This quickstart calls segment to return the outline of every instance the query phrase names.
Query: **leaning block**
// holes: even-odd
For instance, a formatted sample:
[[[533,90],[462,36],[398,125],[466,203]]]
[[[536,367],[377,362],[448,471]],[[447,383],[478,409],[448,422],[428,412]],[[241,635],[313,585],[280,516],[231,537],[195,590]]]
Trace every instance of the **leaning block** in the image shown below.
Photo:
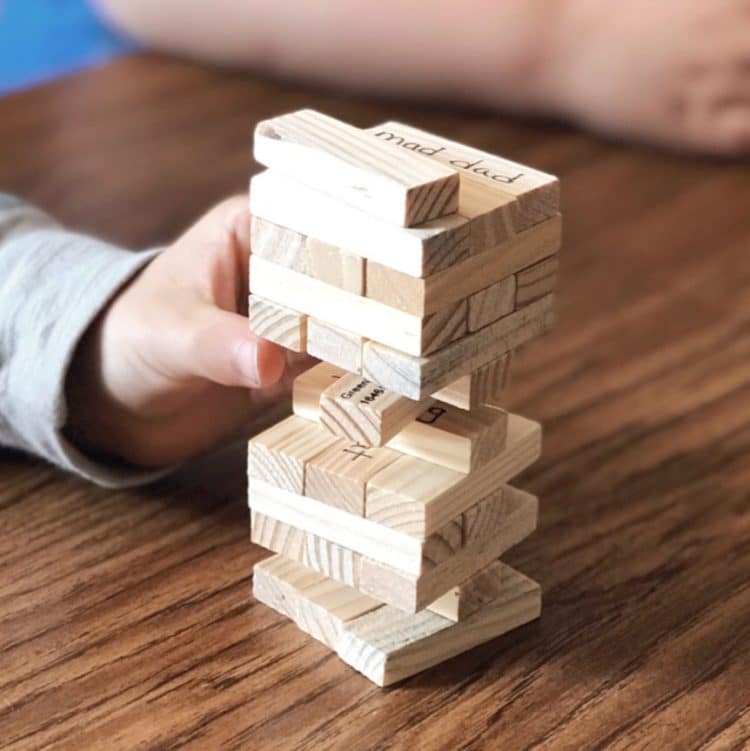
[[[296,352],[306,352],[307,340],[307,317],[293,309],[283,306],[255,295],[249,295],[248,316],[251,329],[260,337],[266,339]]]
[[[454,168],[399,150],[384,142],[375,140],[362,130],[312,110],[301,110],[259,123],[255,131],[255,158],[261,163],[389,223],[409,227],[457,211],[460,178]]]

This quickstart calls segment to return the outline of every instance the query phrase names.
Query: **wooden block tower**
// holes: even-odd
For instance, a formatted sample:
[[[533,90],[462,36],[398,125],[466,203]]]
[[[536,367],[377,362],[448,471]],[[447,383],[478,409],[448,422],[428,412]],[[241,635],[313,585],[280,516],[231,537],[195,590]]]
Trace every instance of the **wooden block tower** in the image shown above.
[[[512,351],[554,324],[553,297],[561,235],[557,178],[393,121],[364,131],[306,109],[258,124],[254,156],[269,169],[251,180],[250,198],[253,221],[249,316],[257,334],[323,361],[294,382],[293,415],[249,441],[248,467],[252,541],[276,553],[254,567],[254,596],[339,653],[342,659],[381,686],[396,682],[540,616],[540,585],[500,561],[502,554],[536,529],[538,499],[507,483],[541,455],[541,426],[501,408]]]

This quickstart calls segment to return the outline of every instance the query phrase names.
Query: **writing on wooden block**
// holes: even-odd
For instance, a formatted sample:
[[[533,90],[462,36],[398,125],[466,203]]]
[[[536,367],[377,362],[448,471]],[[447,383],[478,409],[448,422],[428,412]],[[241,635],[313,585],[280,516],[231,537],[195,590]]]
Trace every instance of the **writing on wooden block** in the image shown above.
[[[304,493],[305,463],[337,442],[335,436],[327,435],[314,424],[292,415],[252,438],[248,444],[248,476],[256,478],[296,493]]]
[[[469,257],[470,250],[470,229],[468,220],[456,214],[435,219],[413,228],[403,228],[383,222],[358,209],[344,204],[322,193],[272,171],[266,171],[252,178],[250,186],[250,207],[253,215],[360,256],[414,276],[427,276]]]
[[[433,397],[441,401],[464,410],[468,410],[480,405],[500,406],[502,395],[508,383],[512,353],[507,353],[471,374],[462,377],[435,393]]]
[[[368,479],[399,457],[398,453],[386,447],[371,447],[349,439],[335,439],[333,444],[309,460],[305,466],[304,494],[309,497],[359,516],[365,516],[365,490]],[[327,431],[316,428],[325,434]]]
[[[365,272],[365,262],[363,258],[316,239],[301,234],[254,216],[252,220],[252,232],[251,245],[253,253],[275,263],[358,295],[364,294]]]
[[[295,352],[305,352],[307,342],[307,316],[287,307],[251,294],[249,298],[248,315],[251,329],[260,337],[271,341]]]
[[[429,399],[416,402],[389,391],[359,375],[349,373],[327,387],[320,395],[320,423],[332,433],[369,446],[382,446],[419,415],[433,401]]]
[[[412,226],[456,211],[458,205],[459,177],[455,170],[434,161],[394,150],[390,145],[374,140],[362,130],[312,110],[302,110],[259,123],[255,132],[255,157],[260,162],[383,220],[403,226]]]

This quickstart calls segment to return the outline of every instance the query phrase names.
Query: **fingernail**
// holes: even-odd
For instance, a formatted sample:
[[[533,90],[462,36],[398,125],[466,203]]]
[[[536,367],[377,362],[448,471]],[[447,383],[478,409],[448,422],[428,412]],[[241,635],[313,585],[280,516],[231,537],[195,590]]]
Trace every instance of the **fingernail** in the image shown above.
[[[245,340],[238,345],[236,352],[236,360],[238,369],[245,380],[247,386],[255,388],[259,388],[260,384],[258,361],[258,348],[256,342]]]

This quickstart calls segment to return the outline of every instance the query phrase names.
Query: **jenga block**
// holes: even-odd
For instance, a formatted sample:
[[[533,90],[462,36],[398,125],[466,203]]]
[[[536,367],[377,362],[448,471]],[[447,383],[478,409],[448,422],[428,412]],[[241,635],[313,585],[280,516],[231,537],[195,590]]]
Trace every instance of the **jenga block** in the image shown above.
[[[361,369],[362,359],[362,351],[366,340],[361,336],[316,319],[308,318],[307,347],[308,354],[347,372],[357,372]]]
[[[320,430],[318,426],[296,416],[292,415],[252,438],[248,445],[248,476],[256,478],[299,494],[304,492],[305,465],[311,459],[337,443],[337,438]]]
[[[364,294],[365,271],[365,263],[363,258],[330,245],[259,218],[252,217],[252,253],[268,260],[358,295]]]
[[[291,561],[274,556],[257,564],[254,571],[254,596],[260,601],[294,621],[299,628],[338,652],[343,659],[379,685],[387,685],[427,668],[538,617],[541,605],[540,587],[531,580],[509,567],[503,579],[503,586],[494,599],[459,623],[428,611],[411,616],[385,606],[347,586],[311,572]]]
[[[525,269],[517,274],[516,307],[520,307],[530,304],[552,292],[556,287],[559,262],[557,256],[552,256]]]
[[[516,279],[514,275],[496,283],[473,294],[469,299],[468,330],[474,332],[513,312],[515,308],[516,286]]]
[[[478,406],[468,412],[450,405],[438,403],[430,407],[389,442],[389,446],[403,453],[464,473],[471,472],[491,460],[505,448],[507,427],[507,412],[491,406]]]
[[[369,519],[414,536],[427,537],[459,514],[465,511],[495,488],[513,478],[536,460],[541,452],[541,429],[538,423],[513,414],[508,416],[507,441],[505,449],[490,461],[467,475],[411,456],[403,455],[372,477],[367,484],[365,513]]]
[[[365,516],[365,489],[368,480],[399,457],[398,453],[386,447],[371,447],[346,439],[341,439],[314,425],[310,425],[311,428],[328,435],[334,439],[331,446],[306,462],[305,469],[304,495],[359,516]]]
[[[252,178],[250,188],[250,207],[253,215],[363,257],[414,276],[425,276],[446,268],[469,256],[470,229],[468,220],[456,214],[435,219],[415,228],[403,228],[383,222],[359,210],[272,171],[266,171]]]
[[[366,270],[366,296],[416,316],[426,316],[509,277],[556,253],[560,247],[562,226],[560,215],[555,215],[541,223],[505,239],[490,249],[456,263],[452,266],[423,278],[416,278],[378,262],[368,262]]]
[[[433,397],[443,402],[465,410],[484,404],[492,406],[500,406],[501,397],[508,382],[512,353],[508,353],[471,374],[463,376],[434,394]]]
[[[318,421],[320,409],[319,404],[321,393],[337,380],[344,376],[346,371],[341,368],[324,361],[312,367],[295,378],[293,385],[292,407],[294,414],[309,421]]]
[[[248,312],[249,321],[252,331],[259,336],[296,352],[304,352],[306,348],[307,316],[292,309],[262,298],[256,295],[250,295],[249,299]]]
[[[312,110],[301,110],[258,123],[255,132],[255,158],[263,164],[387,222],[408,227],[455,212],[458,206],[459,178],[455,169],[410,153],[396,150],[389,144],[375,140],[362,130]]]
[[[387,606],[374,610],[347,623],[337,649],[338,654],[342,659],[378,685],[386,686],[408,677],[540,617],[541,608],[541,591],[539,585],[516,571],[508,574],[501,596],[463,621],[455,622],[428,611],[407,615]]]
[[[413,399],[420,399],[439,390],[463,375],[473,372],[531,339],[548,331],[554,323],[554,295],[548,295],[489,325],[450,344],[433,354],[422,357],[415,357],[376,342],[368,342],[364,344],[362,374],[389,389]]]
[[[429,610],[453,621],[459,621],[464,620],[470,615],[494,600],[500,595],[509,572],[510,568],[500,561],[494,561],[461,584],[454,587],[429,605]]]
[[[465,333],[467,329],[467,306],[460,304],[423,319],[364,297],[358,296],[255,256],[250,257],[250,287],[253,294],[283,304],[294,304],[295,308],[317,320],[322,321],[354,334],[392,346],[412,355],[428,353]]]
[[[306,552],[307,537],[305,532],[294,527],[280,522],[273,518],[257,512],[251,509],[251,542],[265,548],[297,561],[304,563]],[[343,576],[335,576],[339,580],[344,581]],[[359,568],[359,560],[356,567]],[[357,570],[357,580],[359,575]]]
[[[346,437],[363,445],[382,446],[432,404],[432,399],[414,401],[388,391],[359,375],[347,374],[327,387],[320,395],[320,423],[333,434]]]
[[[500,201],[495,212],[488,212],[479,206],[475,215],[482,218],[484,233],[489,235],[488,240],[494,239],[489,232],[490,227],[497,233],[510,226],[517,232],[537,223],[559,211],[559,182],[556,177],[503,158],[397,122],[387,122],[369,129],[370,133],[379,140],[401,147],[406,152],[414,152],[442,163],[458,171],[461,179],[461,197],[459,201],[459,213],[468,214],[465,200],[461,200],[468,185],[473,183],[485,193],[494,192],[501,198],[511,199],[509,203]]]

